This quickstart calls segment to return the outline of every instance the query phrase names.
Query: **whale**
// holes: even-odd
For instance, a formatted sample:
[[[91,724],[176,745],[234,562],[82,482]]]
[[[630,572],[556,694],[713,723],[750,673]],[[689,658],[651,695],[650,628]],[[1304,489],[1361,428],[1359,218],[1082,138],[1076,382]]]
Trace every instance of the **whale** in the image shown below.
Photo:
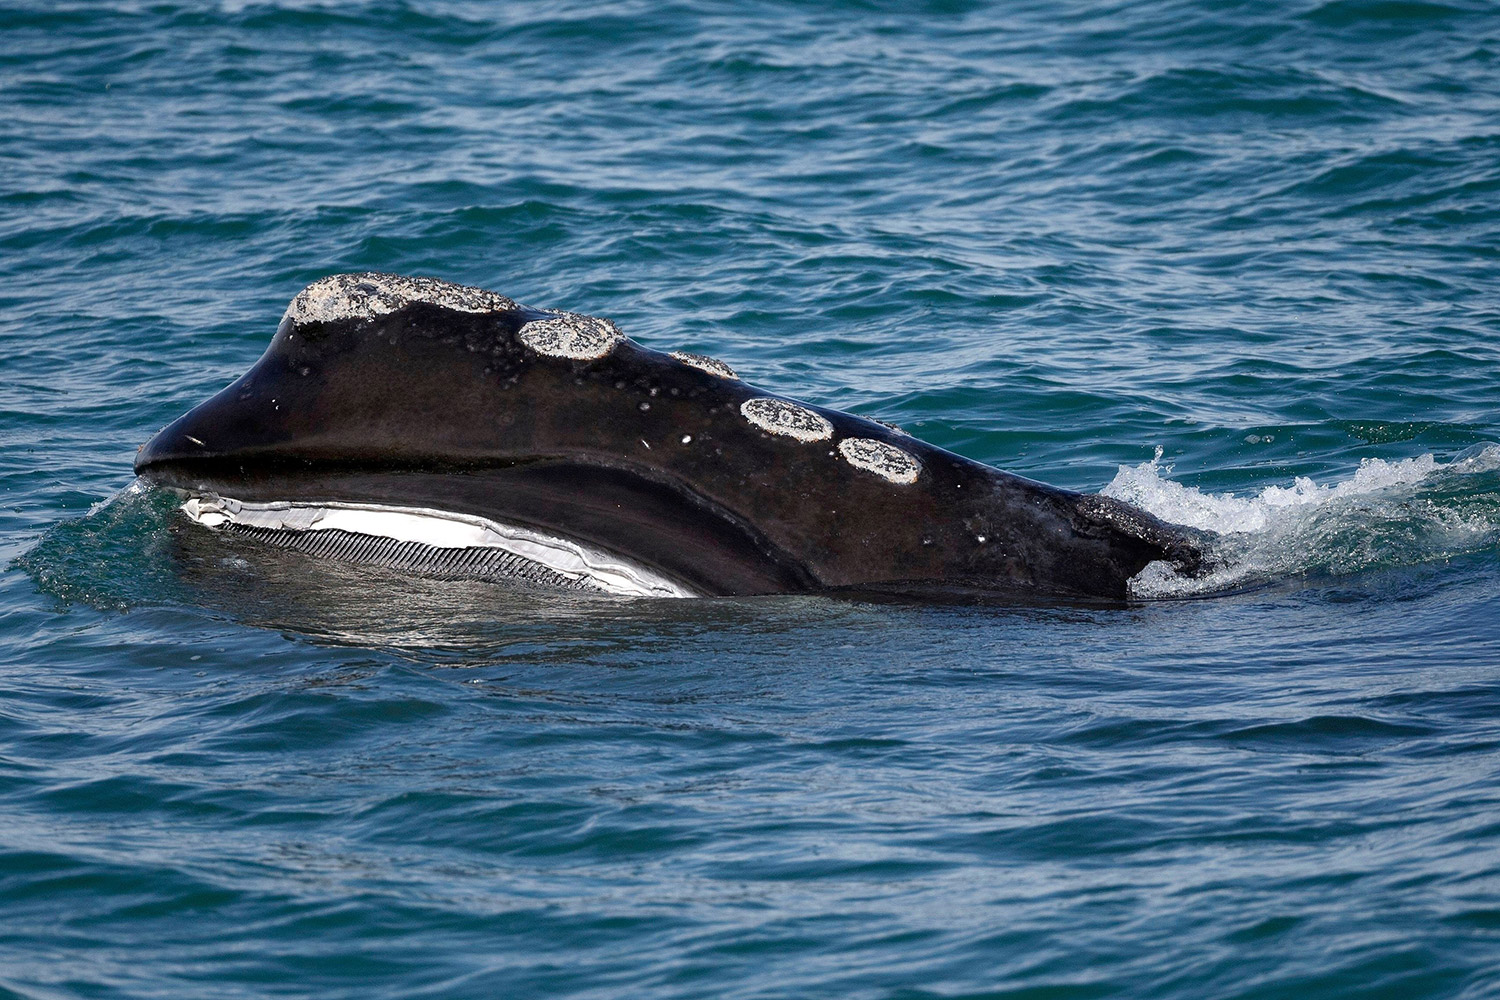
[[[134,470],[141,479],[179,494],[181,513],[205,530],[240,534],[316,556],[377,564],[399,572],[513,580],[518,584],[644,597],[712,597],[807,593],[859,593],[909,598],[1130,599],[1130,581],[1151,564],[1185,576],[1203,572],[1210,538],[1111,498],[1063,489],[1012,474],[917,439],[891,424],[798,400],[749,384],[723,361],[692,353],[658,351],[631,340],[610,319],[522,305],[495,292],[433,278],[366,272],[322,277],[294,295],[265,352],[241,377],[158,432],[137,453]]]

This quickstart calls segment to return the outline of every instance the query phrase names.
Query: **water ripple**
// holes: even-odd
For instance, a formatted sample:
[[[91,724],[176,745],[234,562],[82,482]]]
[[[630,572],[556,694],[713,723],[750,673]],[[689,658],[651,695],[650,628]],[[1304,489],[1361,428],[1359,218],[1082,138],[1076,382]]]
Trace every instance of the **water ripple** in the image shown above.
[[[1495,277],[1500,17],[1482,1],[1314,0],[1289,4],[868,2],[483,5],[466,0],[224,3],[0,4],[0,498],[0,997],[318,996],[1473,997],[1494,995],[1500,853],[1495,606],[1500,565]],[[423,273],[488,286],[526,303],[608,315],[642,343],[721,356],[759,386],[893,420],[936,444],[1065,486],[1117,495],[1225,535],[1210,599],[1143,601],[1124,607],[923,607],[803,598],[621,603],[405,577],[195,537],[166,496],[129,485],[136,446],[254,361],[294,292],[327,272],[362,269]]]

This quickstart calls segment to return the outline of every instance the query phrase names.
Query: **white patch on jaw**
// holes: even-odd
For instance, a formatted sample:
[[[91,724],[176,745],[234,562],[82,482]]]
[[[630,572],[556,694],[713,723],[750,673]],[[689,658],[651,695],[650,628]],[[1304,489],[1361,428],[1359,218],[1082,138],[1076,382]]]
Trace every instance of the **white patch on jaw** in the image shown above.
[[[779,399],[760,397],[747,400],[740,405],[740,412],[750,423],[769,433],[792,438],[806,443],[827,439],[833,435],[833,427],[824,417],[805,407]]]
[[[560,313],[544,319],[528,322],[521,327],[517,335],[522,344],[541,355],[574,360],[594,360],[607,356],[624,337],[620,330],[609,320],[571,313]]]
[[[426,508],[406,508],[383,505],[329,502],[311,503],[280,502],[252,503],[211,495],[190,497],[180,508],[194,522],[213,529],[228,525],[293,532],[336,531],[421,544],[438,549],[498,549],[536,563],[571,580],[582,581],[604,592],[622,596],[663,597],[692,597],[698,594],[644,566],[609,552],[565,538],[472,515]]]
[[[494,292],[427,277],[414,277],[372,272],[331,275],[310,284],[292,299],[283,318],[297,325],[313,322],[330,322],[352,319],[369,319],[394,312],[413,302],[422,302],[464,312],[479,313],[514,310],[517,306],[515,302]]]
[[[737,380],[739,376],[730,366],[716,359],[703,355],[686,352],[674,351],[669,356],[685,364],[721,378]]]
[[[918,461],[904,450],[878,440],[863,438],[847,438],[840,442],[838,448],[844,459],[857,468],[877,474],[892,482],[903,484],[911,484],[917,481],[921,467]]]

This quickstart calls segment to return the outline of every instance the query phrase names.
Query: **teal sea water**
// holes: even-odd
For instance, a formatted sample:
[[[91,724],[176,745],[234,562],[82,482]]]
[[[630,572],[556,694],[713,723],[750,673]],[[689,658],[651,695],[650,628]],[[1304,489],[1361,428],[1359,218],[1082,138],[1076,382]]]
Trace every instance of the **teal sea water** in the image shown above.
[[[0,2],[0,998],[644,998],[1500,998],[1500,9],[1485,1],[899,3],[49,2]],[[1039,479],[1130,499],[1169,519],[1226,532],[1227,563],[1195,593],[1148,577],[1127,607],[931,607],[802,597],[690,601],[583,600],[388,574],[239,543],[191,561],[172,499],[131,485],[133,452],[154,431],[249,367],[295,291],[325,273],[362,269],[440,275],[539,305],[608,316],[645,345],[721,356],[753,384],[892,421],[941,446]]]

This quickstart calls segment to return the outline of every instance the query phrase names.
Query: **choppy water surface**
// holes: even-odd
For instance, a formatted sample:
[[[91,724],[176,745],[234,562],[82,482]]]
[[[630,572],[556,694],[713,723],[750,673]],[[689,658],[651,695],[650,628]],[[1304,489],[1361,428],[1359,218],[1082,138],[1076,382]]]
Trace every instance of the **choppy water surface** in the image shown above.
[[[1500,13],[1488,2],[738,5],[687,4],[0,4],[0,786],[0,997],[1320,997],[1500,997]],[[368,269],[440,275],[541,305],[610,316],[644,344],[722,356],[754,384],[899,422],[930,441],[1035,478],[1130,499],[1169,519],[1226,532],[1226,563],[1195,595],[1148,575],[1131,607],[928,607],[826,600],[625,601],[412,579],[194,535],[165,496],[130,485],[135,446],[253,362],[293,293],[326,272]]]

